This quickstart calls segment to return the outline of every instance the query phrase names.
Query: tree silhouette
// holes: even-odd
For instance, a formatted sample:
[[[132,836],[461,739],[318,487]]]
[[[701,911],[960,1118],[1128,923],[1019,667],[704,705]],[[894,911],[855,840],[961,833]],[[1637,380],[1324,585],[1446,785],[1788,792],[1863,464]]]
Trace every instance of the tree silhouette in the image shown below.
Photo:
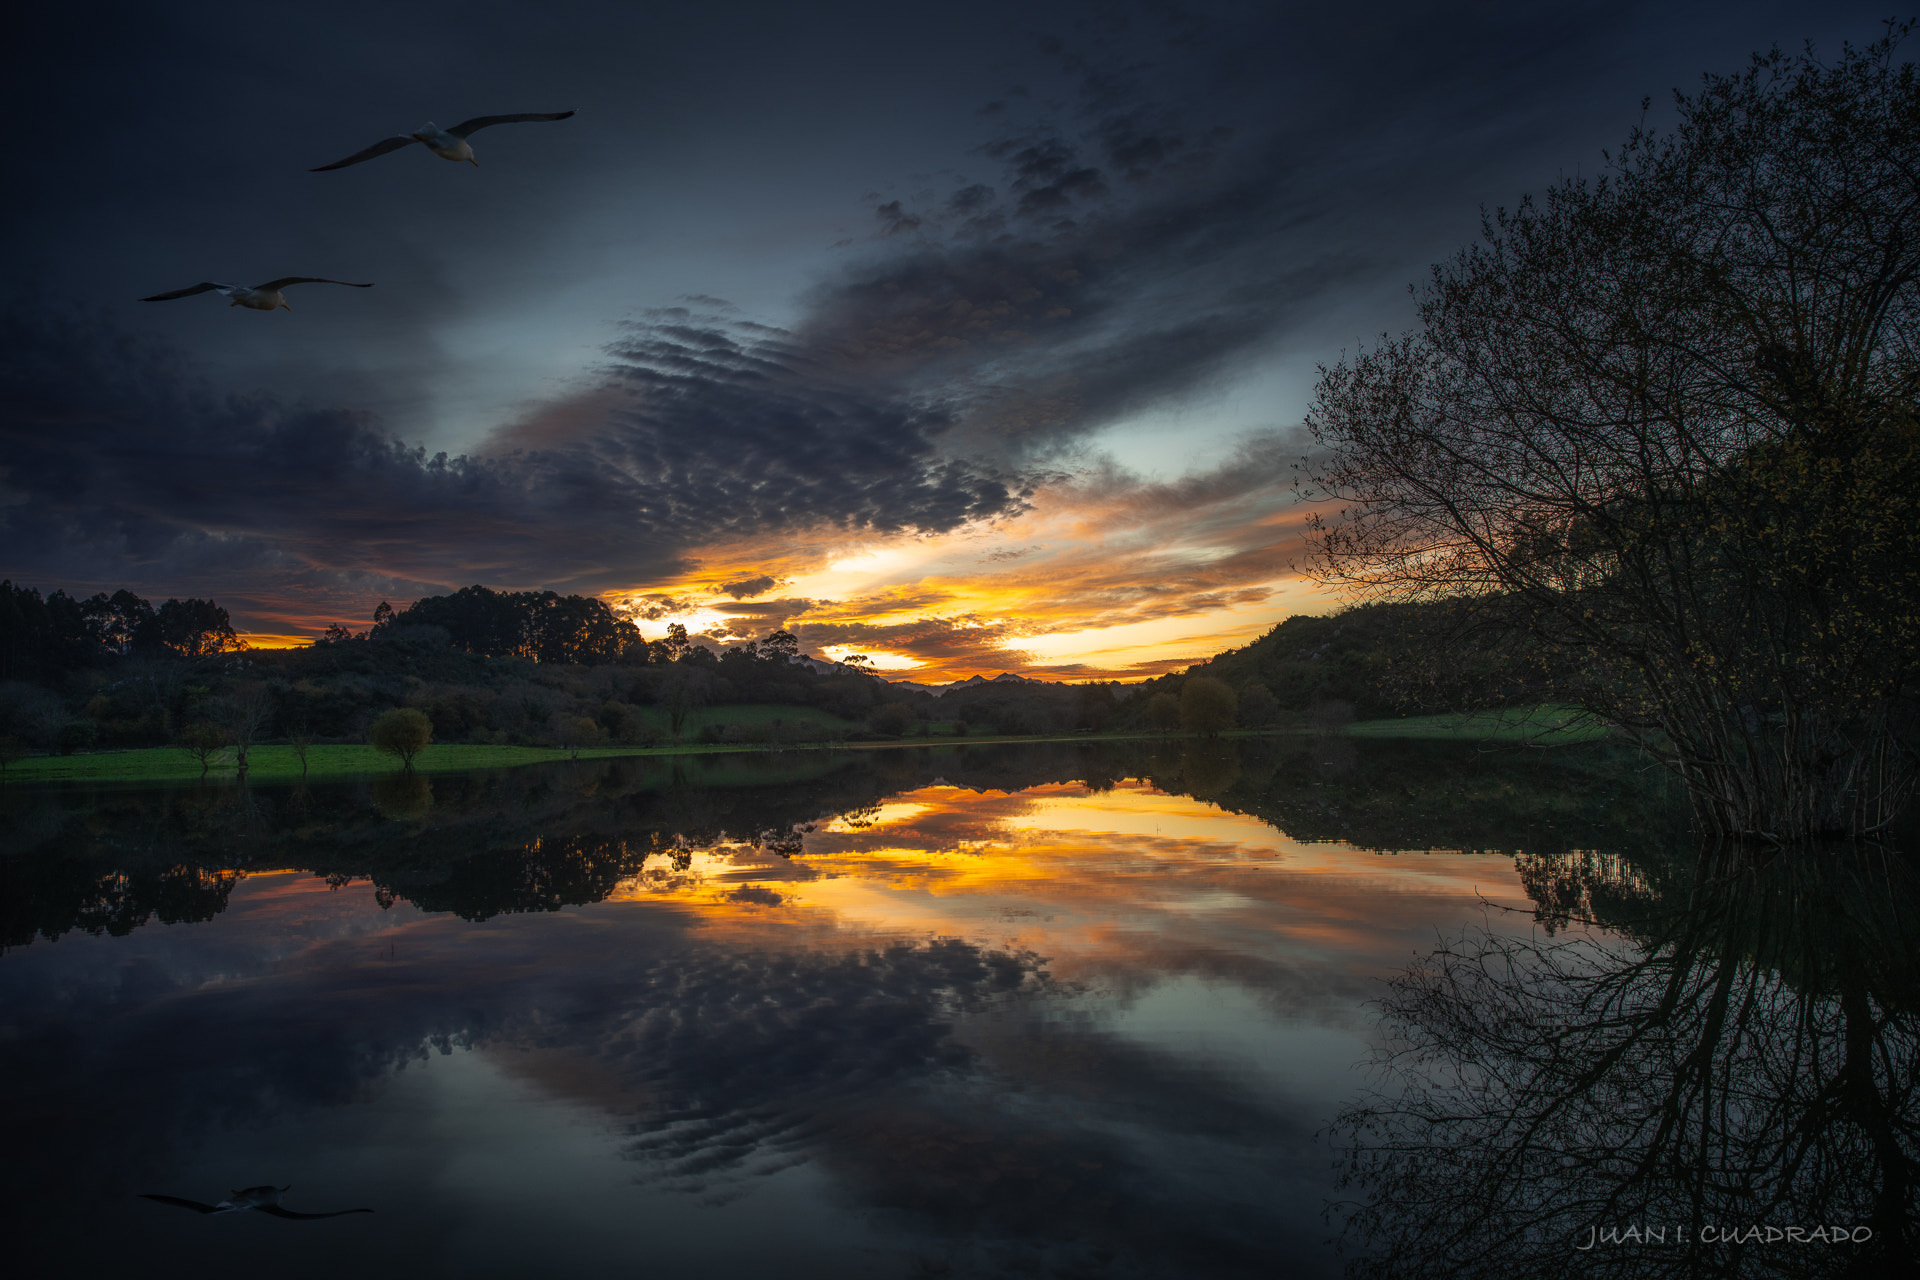
[[[1400,598],[1477,597],[1482,620],[1537,641],[1544,655],[1571,655],[1557,693],[1630,730],[1674,764],[1708,830],[1786,842],[1884,827],[1905,804],[1914,782],[1913,677],[1920,651],[1920,229],[1920,115],[1913,110],[1915,68],[1893,62],[1904,28],[1829,65],[1776,52],[1679,100],[1672,131],[1636,130],[1595,180],[1571,179],[1486,220],[1484,243],[1437,267],[1420,303],[1420,329],[1323,371],[1309,422],[1327,457],[1308,486],[1345,504],[1315,527],[1322,579]]]
[[[219,724],[203,720],[188,725],[176,736],[176,745],[199,761],[203,777],[207,774],[212,758],[225,749],[230,743],[228,732]]]

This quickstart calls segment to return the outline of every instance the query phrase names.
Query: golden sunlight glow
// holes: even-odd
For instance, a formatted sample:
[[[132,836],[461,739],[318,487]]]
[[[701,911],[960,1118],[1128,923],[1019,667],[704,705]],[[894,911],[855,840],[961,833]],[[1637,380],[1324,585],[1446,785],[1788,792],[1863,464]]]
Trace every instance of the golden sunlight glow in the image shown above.
[[[820,535],[817,541],[746,542],[708,549],[695,569],[679,579],[609,597],[649,606],[654,616],[641,629],[650,636],[676,620],[690,631],[743,639],[783,625],[795,631],[807,652],[838,659],[865,652],[880,670],[938,683],[1010,670],[1057,679],[1138,679],[1171,671],[1252,640],[1291,614],[1324,612],[1336,602],[1296,572],[1308,509],[1273,488],[1233,489],[1212,500],[1176,485],[1141,485],[1119,490],[1069,482],[1036,493],[1031,509],[1015,519],[970,526],[937,536]],[[736,601],[719,584],[764,577],[777,584],[761,595]]]
[[[270,650],[302,648],[312,645],[314,634],[300,634],[296,635],[253,632],[236,632],[236,636],[247,648]]]

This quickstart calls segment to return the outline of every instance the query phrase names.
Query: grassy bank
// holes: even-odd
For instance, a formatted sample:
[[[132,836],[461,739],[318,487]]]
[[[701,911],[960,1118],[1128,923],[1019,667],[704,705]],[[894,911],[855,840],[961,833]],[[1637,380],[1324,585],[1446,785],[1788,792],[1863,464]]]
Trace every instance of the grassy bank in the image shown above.
[[[1344,730],[1346,736],[1368,738],[1409,738],[1556,746],[1604,739],[1608,732],[1604,725],[1579,710],[1559,705],[1462,714],[1447,714],[1368,721],[1352,724]]]
[[[1471,714],[1412,717],[1354,723],[1341,731],[1349,737],[1426,739],[1521,745],[1565,745],[1605,738],[1605,727],[1569,708],[1543,707]],[[193,781],[202,775],[199,761],[180,748],[163,747],[32,758],[16,761],[6,771],[6,779],[26,782],[71,781],[150,783]],[[563,748],[480,744],[435,744],[423,751],[414,763],[417,773],[456,772],[513,767],[568,759],[572,753]],[[377,775],[396,771],[396,761],[368,745],[317,745],[308,749],[304,777],[315,780]],[[1161,737],[1152,733],[951,736],[950,730],[933,736],[839,744],[845,749],[872,750],[1017,742],[1108,741]],[[654,747],[616,746],[580,748],[579,758],[694,755],[765,751],[764,746],[717,743],[689,743]],[[292,746],[264,744],[251,750],[249,779],[256,782],[292,781],[303,777],[301,760]],[[772,718],[766,708],[710,708],[708,723],[761,723]],[[205,776],[230,779],[237,773],[231,749],[216,756]],[[1303,732],[1298,730],[1232,731],[1227,737],[1238,738]],[[705,726],[693,721],[689,733]],[[818,744],[805,744],[799,749],[818,749]]]

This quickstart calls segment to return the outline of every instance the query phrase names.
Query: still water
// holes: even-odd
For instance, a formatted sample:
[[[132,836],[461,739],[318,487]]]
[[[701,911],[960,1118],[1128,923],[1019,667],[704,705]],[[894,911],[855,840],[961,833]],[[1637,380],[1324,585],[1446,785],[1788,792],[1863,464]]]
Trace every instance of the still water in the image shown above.
[[[1875,1171],[1913,1157],[1912,1061],[1904,884],[1856,878],[1862,900],[1833,908],[1882,972],[1841,992],[1827,968],[1744,956],[1701,970],[1740,924],[1697,925],[1702,879],[1675,803],[1628,757],[1301,740],[1232,745],[990,747],[580,762],[475,776],[398,777],[312,787],[6,790],[0,989],[8,1253],[29,1275],[1330,1276],[1371,1256],[1386,1274],[1834,1273],[1881,1256],[1870,1244],[1822,1254],[1579,1245],[1588,1226],[1781,1219],[1803,1206],[1901,1239],[1915,1190]],[[1798,1035],[1812,1090],[1764,1123],[1845,1111],[1791,1155],[1724,1146],[1727,1102],[1680,1106],[1671,1132],[1602,1133],[1615,1116],[1672,1113],[1689,1051],[1711,1064],[1695,1081],[1757,1117],[1764,1100],[1737,1076],[1782,1017],[1806,1022],[1806,989],[1847,1016]],[[1557,1106],[1523,1115],[1564,1042],[1626,1074],[1567,1081]],[[373,1209],[319,1220],[192,1210],[253,1186],[288,1187],[280,1206],[297,1214]],[[1539,1168],[1504,1168],[1520,1125],[1551,1137]],[[1721,970],[1766,976],[1731,996],[1745,1039],[1730,1038]],[[1721,1031],[1687,1042],[1682,1022],[1718,999]],[[1800,1171],[1812,1157],[1856,1166],[1813,1188]],[[1761,1199],[1714,1183],[1734,1157]],[[1635,1151],[1682,1172],[1664,1182],[1635,1173]],[[1799,878],[1787,891],[1801,906],[1835,890]],[[1768,917],[1753,926],[1777,939],[1806,923]]]

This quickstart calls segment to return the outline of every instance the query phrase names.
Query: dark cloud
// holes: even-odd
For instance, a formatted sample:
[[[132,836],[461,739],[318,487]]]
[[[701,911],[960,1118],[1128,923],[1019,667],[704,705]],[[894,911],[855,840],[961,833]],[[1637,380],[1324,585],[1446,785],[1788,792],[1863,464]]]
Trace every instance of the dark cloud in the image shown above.
[[[914,231],[922,225],[920,218],[903,210],[901,201],[897,199],[876,207],[875,214],[883,229],[882,234],[889,236]]]
[[[127,306],[125,325],[176,336],[217,384],[105,327],[23,308],[6,318],[0,386],[0,572],[36,582],[287,597],[404,596],[468,582],[590,590],[662,584],[694,571],[701,547],[808,531],[935,532],[1019,512],[1034,484],[1118,419],[1212,390],[1259,361],[1309,366],[1344,343],[1403,321],[1398,286],[1474,233],[1475,210],[1546,182],[1618,140],[1642,94],[1743,62],[1747,49],[1829,33],[1871,35],[1872,14],[1834,11],[1817,31],[1791,5],[1708,6],[1682,14],[1635,5],[1225,9],[1063,3],[891,18],[870,57],[845,54],[877,27],[857,5],[810,16],[676,18],[675,59],[730,75],[635,63],[639,17],[610,5],[570,23],[530,13],[462,27],[427,61],[364,40],[365,24],[409,13],[337,7],[272,20],[238,9],[132,10],[105,38],[85,16],[51,15],[9,86],[48,123],[21,139],[20,167],[44,180],[3,212],[18,278],[41,259],[36,297],[121,298],[227,271],[212,258],[382,282],[300,303],[302,329],[238,326],[222,307]],[[323,141],[482,87],[505,98],[590,92],[578,121],[486,135],[503,168],[458,172],[416,151],[327,176],[284,163],[289,138]],[[843,260],[780,258],[780,279],[816,281],[781,329],[750,321],[714,294],[739,297],[735,250],[824,222],[823,183],[845,225],[805,236],[810,247],[865,218],[847,194],[892,180],[915,193],[870,197],[882,231]],[[788,76],[830,77],[864,120],[904,49],[938,52],[912,63],[939,191],[896,151],[874,172],[875,134],[850,135]],[[249,66],[295,42],[312,57],[285,70],[281,110],[236,112],[226,82],[178,76],[180,61]],[[602,368],[556,367],[552,349],[590,350],[600,317],[652,302],[648,287],[685,302],[620,331]],[[610,159],[644,151],[646,191],[693,181],[704,191],[667,222],[627,231],[640,177]],[[400,444],[444,398],[464,404],[462,446],[441,454]],[[595,319],[559,339],[557,298],[612,272],[625,293],[585,304]],[[99,163],[97,143],[145,112],[156,140]],[[699,244],[715,280],[651,281]],[[530,372],[517,399],[488,378],[524,354]],[[520,418],[477,448],[477,433],[504,402]],[[343,118],[336,65],[352,66],[357,106]],[[1242,410],[1258,423],[1292,415],[1276,404]],[[683,77],[648,97],[653,71]]]
[[[199,383],[160,347],[131,340],[98,323],[13,309],[0,322],[8,359],[0,371],[0,521],[13,577],[102,580],[177,590],[306,568],[417,583],[547,584],[603,589],[676,572],[689,549],[707,540],[821,526],[879,533],[944,529],[1020,509],[1021,481],[940,453],[951,419],[943,410],[832,374],[809,352],[761,326],[721,325],[676,309],[631,326],[615,347],[594,420],[533,420],[504,435],[488,455],[451,457],[401,445],[367,413],[283,404],[268,396],[222,395]]]
[[[764,594],[776,585],[776,580],[770,576],[761,576],[725,584],[720,588],[723,592],[737,601]]]

